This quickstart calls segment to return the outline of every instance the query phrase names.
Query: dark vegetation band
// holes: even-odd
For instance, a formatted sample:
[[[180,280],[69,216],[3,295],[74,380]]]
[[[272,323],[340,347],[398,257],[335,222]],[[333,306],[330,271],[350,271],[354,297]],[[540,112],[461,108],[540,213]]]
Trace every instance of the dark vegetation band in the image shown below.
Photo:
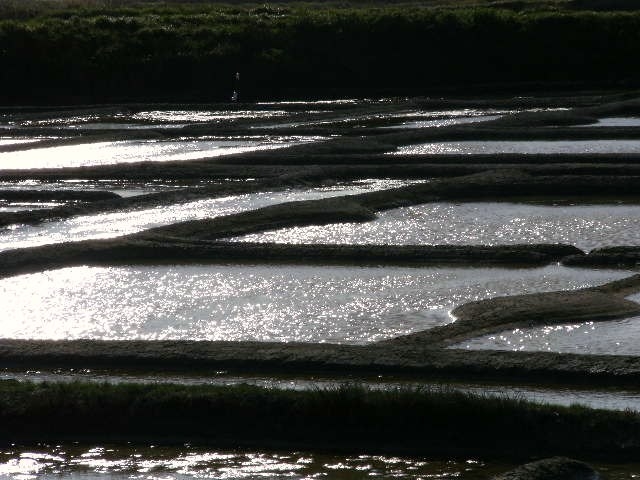
[[[267,445],[291,448],[318,448],[336,451],[360,451],[456,455],[483,454],[494,457],[513,458],[555,454],[578,454],[583,458],[636,458],[640,449],[639,418],[637,413],[542,405],[504,397],[490,397],[439,389],[410,389],[374,390],[355,385],[306,391],[281,390],[247,386],[201,386],[77,383],[33,384],[4,380],[0,385],[0,442],[57,441],[81,438],[94,441],[133,440],[160,442],[182,442],[189,441],[222,446]]]
[[[102,101],[148,99],[197,100],[202,101],[228,99],[235,86],[234,72],[241,72],[241,101],[290,95],[319,96],[341,93],[424,91],[440,87],[521,84],[566,84],[637,83],[640,75],[640,13],[534,9],[519,11],[496,8],[426,8],[419,6],[336,7],[328,5],[279,4],[260,6],[189,3],[179,4],[103,7],[74,7],[28,12],[12,12],[6,5],[0,14],[0,102]]]

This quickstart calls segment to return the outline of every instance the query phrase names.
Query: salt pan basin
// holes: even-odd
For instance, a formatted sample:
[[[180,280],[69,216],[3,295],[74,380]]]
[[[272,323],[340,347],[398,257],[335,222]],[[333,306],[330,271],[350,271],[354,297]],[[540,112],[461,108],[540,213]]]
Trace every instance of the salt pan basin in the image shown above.
[[[365,344],[449,323],[454,319],[448,313],[456,305],[489,297],[592,286],[625,277],[629,272],[574,269],[558,266],[530,269],[478,268],[445,268],[265,266],[191,266],[74,267],[23,275],[0,280],[0,303],[3,307],[0,325],[0,337],[27,339],[149,339],[290,341]]]
[[[239,241],[289,243],[354,244],[422,244],[426,245],[443,244],[482,244],[487,245],[547,243],[568,243],[585,250],[604,246],[640,244],[640,205],[536,205],[516,203],[482,202],[461,203],[437,202],[380,212],[376,220],[365,223],[350,223],[332,224],[319,227],[295,227],[253,234],[233,239]]]
[[[278,148],[315,140],[319,138],[262,136],[260,137],[228,138],[188,138],[177,140],[134,140],[88,143],[84,144],[42,148],[33,148],[0,154],[0,170],[78,167],[148,161],[169,161],[190,160],[245,152]]]
[[[485,336],[461,343],[453,347],[475,350],[545,351],[567,353],[604,355],[640,355],[640,316],[627,319],[603,322],[589,322],[523,329],[502,332],[498,334]]]
[[[546,141],[471,141],[449,142],[439,142],[402,146],[390,154],[492,154],[509,153],[532,154],[560,154],[565,153],[569,154],[592,153],[640,153],[640,140],[568,140]]]
[[[303,190],[290,190],[278,192],[266,192],[200,200],[185,203],[165,205],[147,209],[127,210],[98,214],[78,216],[63,220],[46,222],[36,225],[15,225],[9,228],[0,229],[0,251],[71,241],[111,238],[137,232],[142,230],[183,221],[217,217],[256,209],[283,202],[318,199],[335,196],[354,194],[411,184],[415,181],[376,179],[369,179],[347,184]]]
[[[601,322],[588,322],[521,329],[517,329],[480,337],[455,345],[454,348],[463,348],[479,350],[547,351],[567,353],[606,355],[640,355],[640,316],[630,318]],[[640,295],[635,295],[627,298],[640,303]]]

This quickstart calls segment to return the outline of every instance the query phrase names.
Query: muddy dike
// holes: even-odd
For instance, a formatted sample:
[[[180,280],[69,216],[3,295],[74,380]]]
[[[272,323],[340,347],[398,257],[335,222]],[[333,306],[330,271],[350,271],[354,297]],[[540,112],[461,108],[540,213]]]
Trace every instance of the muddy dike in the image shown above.
[[[318,375],[342,378],[354,375],[390,375],[412,379],[426,379],[446,382],[457,381],[488,381],[560,386],[573,385],[592,388],[609,386],[637,388],[640,377],[640,358],[632,356],[590,355],[544,352],[483,351],[444,349],[417,344],[396,345],[381,343],[365,345],[347,345],[291,342],[213,341],[159,340],[24,340],[0,339],[0,358],[5,368],[24,369],[93,369],[156,373],[161,372],[213,374],[222,371],[231,374],[298,375],[309,376]]]
[[[411,265],[415,266],[432,265],[532,267],[558,262],[567,255],[578,255],[582,252],[573,246],[552,244],[492,246],[477,245],[463,246],[438,245],[432,246],[342,245],[286,245],[263,243],[246,243],[203,241],[191,241],[187,239],[147,241],[142,240],[112,239],[108,240],[91,240],[34,247],[0,252],[0,278],[52,269],[83,265],[97,266],[163,264],[171,263],[186,264],[223,264],[238,263],[257,264],[352,265]]]
[[[226,387],[202,386],[69,383],[36,384],[3,380],[0,384],[0,418],[3,425],[0,440],[3,444],[58,441],[111,442],[193,443],[231,448],[265,446],[275,449],[320,450],[328,451],[468,458],[478,456],[497,459],[525,460],[535,456],[578,455],[585,459],[632,459],[640,453],[640,417],[633,413],[538,405],[519,400],[485,398],[469,394],[443,391],[413,390],[377,391],[355,386],[313,391],[297,391],[270,389],[242,385]]]
[[[522,465],[512,470],[499,475],[492,478],[492,480],[600,480],[600,474],[589,465],[580,461],[564,457],[554,457],[540,460]]]
[[[636,246],[619,246],[615,247],[610,247],[593,249],[586,255],[571,255],[561,260],[563,264],[569,266],[597,267],[618,268],[635,268],[640,266],[640,247]]]
[[[589,321],[602,321],[628,317],[640,314],[640,304],[626,299],[623,297],[640,291],[640,275],[635,275],[622,280],[608,283],[600,286],[572,291],[560,291],[499,297],[466,303],[455,308],[451,314],[457,319],[450,324],[380,342],[389,345],[403,345],[418,344],[439,347],[447,347],[472,338],[511,329]]]

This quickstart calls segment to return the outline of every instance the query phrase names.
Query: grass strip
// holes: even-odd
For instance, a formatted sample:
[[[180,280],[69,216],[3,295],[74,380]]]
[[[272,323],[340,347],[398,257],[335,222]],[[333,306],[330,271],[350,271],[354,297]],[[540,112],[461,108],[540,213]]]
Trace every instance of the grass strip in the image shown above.
[[[445,390],[407,389],[379,391],[353,385],[324,390],[296,391],[269,389],[251,386],[202,386],[72,383],[32,383],[3,380],[0,384],[0,439],[5,442],[79,439],[100,441],[129,440],[178,442],[193,441],[222,446],[282,446],[311,449],[400,453],[459,455],[520,458],[541,455],[571,455],[580,454],[580,458],[636,458],[640,450],[640,417],[637,413],[594,410],[582,407],[559,407],[529,403],[520,399],[487,397]]]

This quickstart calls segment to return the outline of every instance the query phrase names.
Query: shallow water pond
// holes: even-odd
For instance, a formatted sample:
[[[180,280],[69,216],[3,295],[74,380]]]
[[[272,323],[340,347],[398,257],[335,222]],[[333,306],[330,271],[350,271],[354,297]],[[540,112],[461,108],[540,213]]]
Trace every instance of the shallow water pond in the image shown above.
[[[177,140],[129,140],[106,142],[99,142],[43,148],[32,148],[12,152],[0,153],[0,170],[78,167],[148,161],[160,162],[169,161],[190,160],[238,153],[277,148],[318,140],[316,137],[290,137],[260,136],[262,137],[218,138],[188,138]]]
[[[547,243],[568,243],[585,250],[604,246],[640,244],[640,206],[630,205],[585,205],[561,206],[490,202],[476,202],[462,203],[436,202],[380,212],[376,220],[364,223],[344,223],[321,226],[295,227],[253,234],[233,239],[239,241],[288,243],[357,244],[433,245],[438,244],[482,244],[487,245]]]
[[[543,141],[471,141],[449,142],[437,142],[414,145],[400,146],[393,154],[494,154],[507,153],[540,154],[623,153],[640,153],[640,140],[547,140]]]
[[[530,269],[481,268],[321,267],[288,266],[135,266],[131,267],[76,267],[0,279],[0,303],[4,308],[0,337],[32,339],[150,339],[235,340],[325,342],[364,344],[442,325],[453,321],[448,312],[456,305],[489,297],[592,286],[628,276],[628,272],[574,269],[558,266]]]
[[[61,242],[115,237],[140,231],[146,229],[183,221],[217,217],[260,208],[284,202],[316,199],[353,194],[407,185],[415,182],[411,180],[368,179],[362,181],[304,190],[289,190],[278,192],[266,192],[200,200],[177,204],[170,204],[147,209],[123,210],[107,213],[78,216],[62,220],[45,222],[37,225],[14,225],[8,228],[0,229],[0,251]]]

